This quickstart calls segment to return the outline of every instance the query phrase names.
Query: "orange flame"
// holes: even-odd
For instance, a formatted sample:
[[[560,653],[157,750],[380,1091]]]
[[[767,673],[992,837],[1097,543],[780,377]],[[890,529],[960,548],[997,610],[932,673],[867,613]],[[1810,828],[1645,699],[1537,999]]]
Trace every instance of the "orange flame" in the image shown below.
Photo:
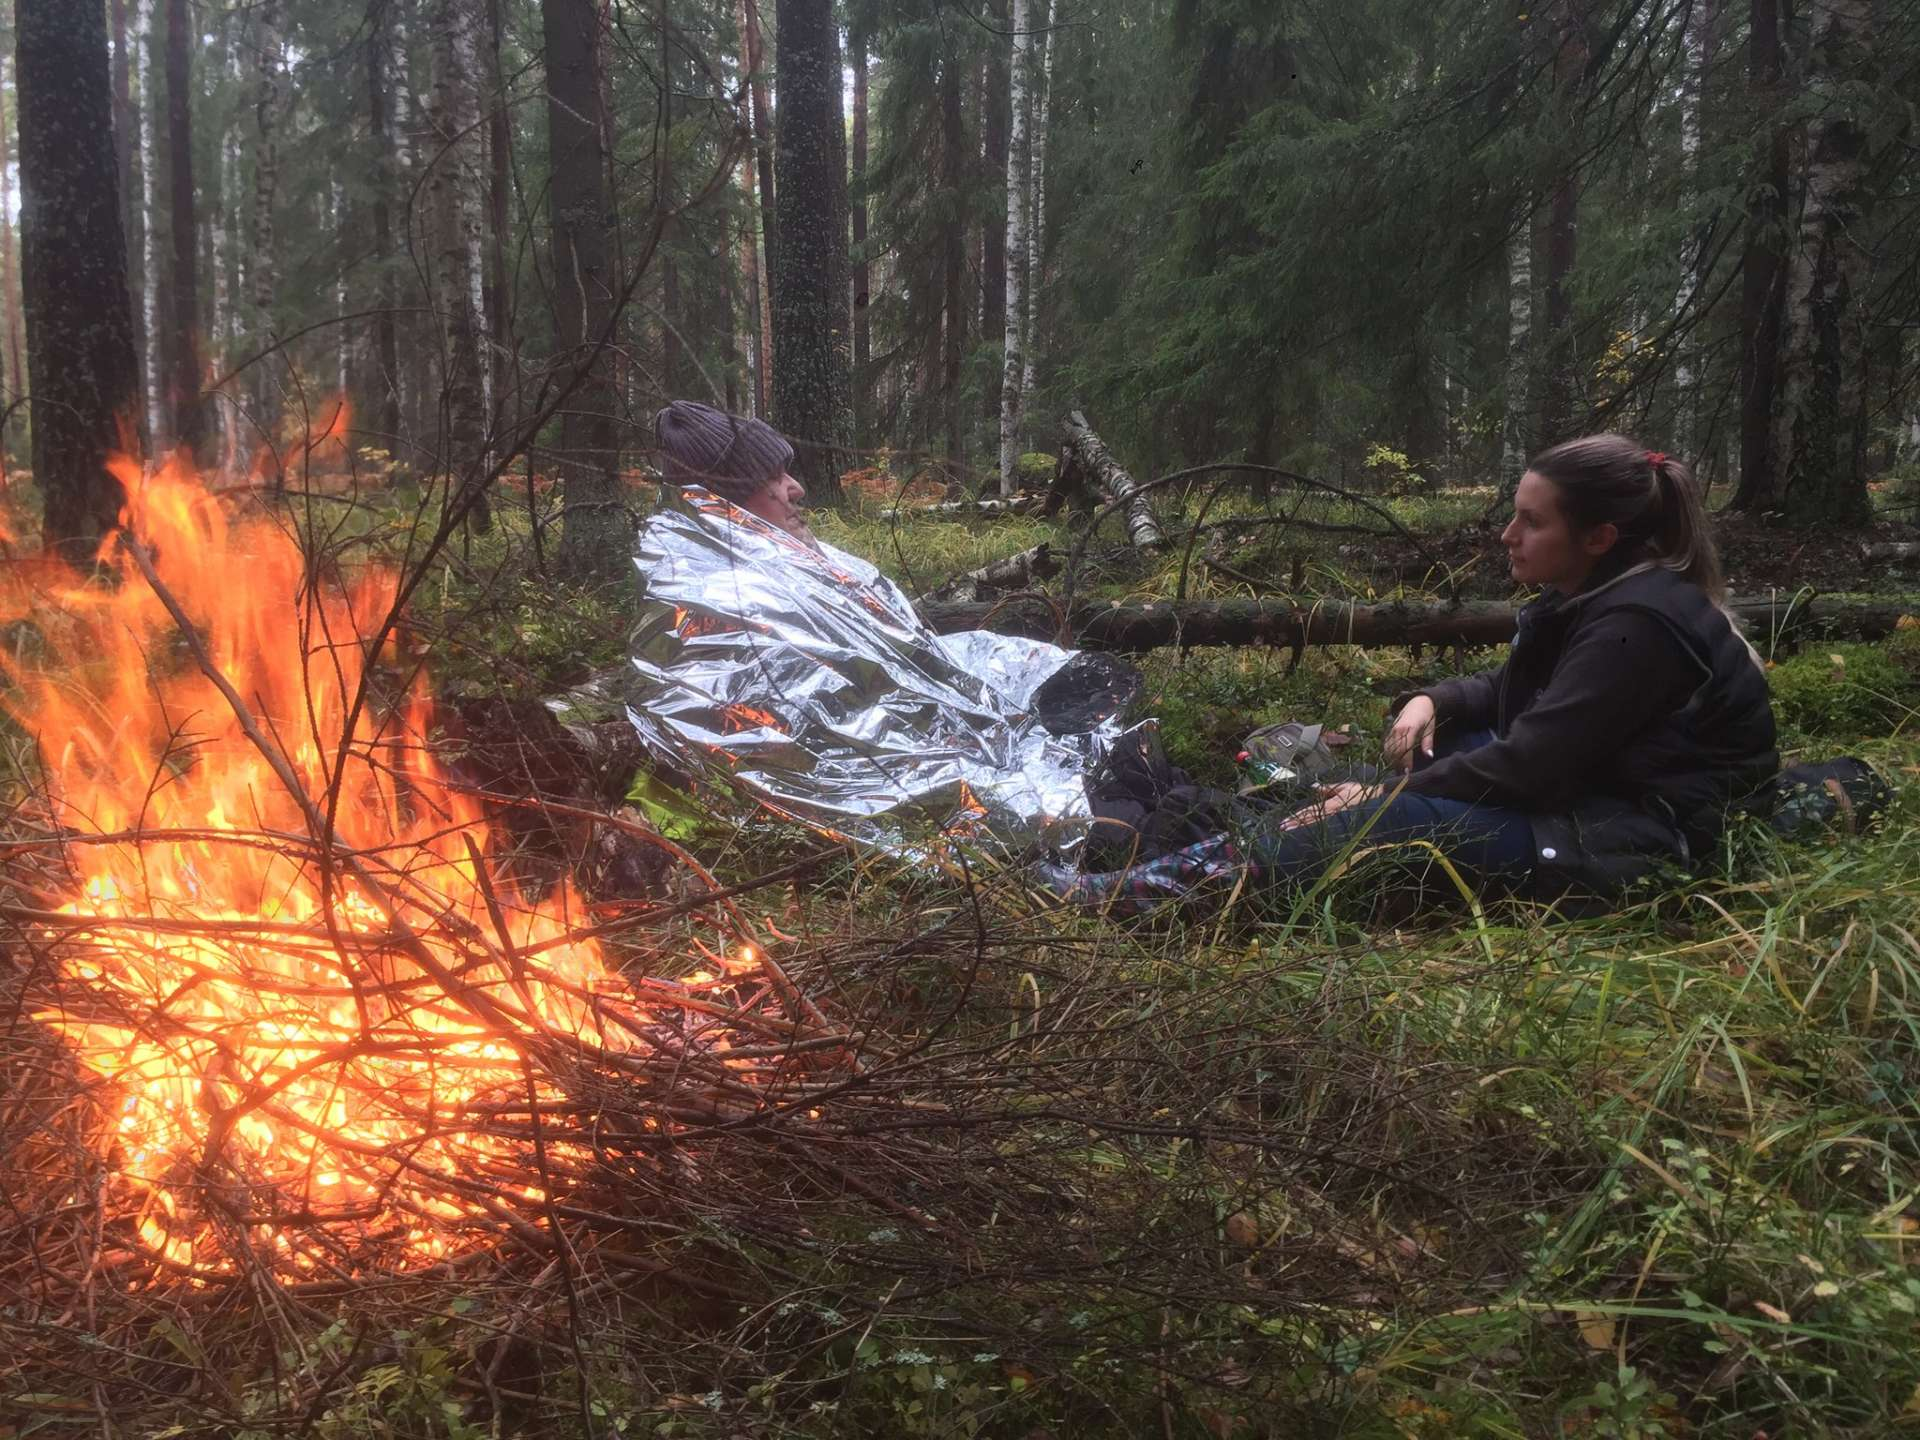
[[[643,1014],[602,997],[623,991],[592,944],[568,939],[569,891],[531,908],[497,892],[474,862],[487,836],[477,804],[450,786],[422,745],[431,710],[418,686],[398,716],[380,721],[365,703],[370,643],[397,594],[394,576],[373,569],[333,589],[314,581],[295,542],[265,515],[240,516],[209,495],[180,461],[149,475],[128,461],[114,467],[130,498],[123,518],[302,795],[295,796],[237,717],[234,706],[182,647],[179,627],[124,545],[107,542],[104,581],[24,565],[0,572],[0,619],[30,612],[65,655],[44,673],[21,670],[1,651],[0,666],[15,683],[0,700],[39,742],[79,883],[48,930],[62,935],[81,999],[42,1016],[117,1097],[108,1163],[146,1197],[141,1236],[171,1262],[221,1267],[209,1213],[268,1237],[302,1267],[321,1263],[270,1223],[274,1214],[348,1218],[400,1239],[414,1259],[446,1249],[445,1223],[472,1212],[447,1197],[474,1183],[525,1192],[511,1144],[479,1131],[476,1115],[530,1103],[525,1046],[627,1050]],[[315,831],[331,788],[337,799],[329,848]]]

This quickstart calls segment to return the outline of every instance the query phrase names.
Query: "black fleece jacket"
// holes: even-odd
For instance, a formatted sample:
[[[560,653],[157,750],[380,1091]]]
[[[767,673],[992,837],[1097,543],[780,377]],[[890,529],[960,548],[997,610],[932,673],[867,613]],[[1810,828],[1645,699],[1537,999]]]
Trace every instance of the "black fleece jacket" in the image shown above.
[[[1717,841],[1728,807],[1776,771],[1775,734],[1766,681],[1745,641],[1699,587],[1658,566],[1617,569],[1571,598],[1552,591],[1523,609],[1508,661],[1494,672],[1443,682],[1426,691],[1444,731],[1492,728],[1493,741],[1434,762],[1408,777],[1407,790],[1522,811],[1531,819],[1536,843],[1535,892],[1611,896],[1664,860],[1688,865]]]
[[[1408,778],[1407,791],[1533,812],[1566,808],[1591,790],[1591,777],[1612,755],[1680,708],[1702,679],[1700,667],[1666,625],[1641,611],[1615,611],[1571,633],[1546,686],[1502,730],[1497,705],[1508,680],[1507,667],[1439,683],[1424,692],[1434,703],[1438,724],[1449,731],[1494,730],[1497,738],[1482,746],[1435,760]]]

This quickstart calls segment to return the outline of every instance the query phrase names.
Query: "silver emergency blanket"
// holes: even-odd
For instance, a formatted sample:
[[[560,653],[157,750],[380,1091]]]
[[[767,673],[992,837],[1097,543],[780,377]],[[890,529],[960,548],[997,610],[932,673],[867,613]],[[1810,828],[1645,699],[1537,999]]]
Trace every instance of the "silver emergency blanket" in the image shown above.
[[[1073,849],[1092,819],[1083,780],[1120,728],[1110,721],[1093,734],[1054,737],[1031,711],[1034,693],[1073,656],[1046,643],[976,631],[939,637],[920,620],[904,593],[868,562],[821,543],[817,549],[701,489],[687,489],[650,520],[639,537],[635,561],[642,590],[627,714],[647,749],[692,778],[716,780],[801,823],[898,853],[917,851],[933,833]]]

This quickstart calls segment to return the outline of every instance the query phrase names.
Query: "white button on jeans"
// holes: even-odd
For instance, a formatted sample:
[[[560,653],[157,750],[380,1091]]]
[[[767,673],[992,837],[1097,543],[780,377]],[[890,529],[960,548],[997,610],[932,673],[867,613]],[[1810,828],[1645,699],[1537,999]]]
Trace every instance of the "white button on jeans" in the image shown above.
[[[1551,847],[1544,847],[1541,852],[1541,857],[1546,860],[1551,861],[1557,858],[1557,852],[1555,848]]]

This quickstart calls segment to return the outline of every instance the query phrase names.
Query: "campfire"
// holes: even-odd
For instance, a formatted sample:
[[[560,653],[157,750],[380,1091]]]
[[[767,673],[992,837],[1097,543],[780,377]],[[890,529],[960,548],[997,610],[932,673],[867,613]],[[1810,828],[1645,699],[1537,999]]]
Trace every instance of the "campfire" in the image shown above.
[[[664,1053],[734,1091],[752,1083],[752,1058],[729,1058],[725,1026],[689,1027],[686,1016],[722,1015],[760,970],[751,950],[723,952],[688,981],[627,981],[590,937],[579,896],[564,883],[532,901],[495,875],[481,805],[449,780],[428,749],[434,714],[418,669],[409,679],[391,641],[399,577],[371,564],[352,574],[314,568],[280,518],[215,497],[177,461],[150,472],[129,461],[116,467],[128,497],[124,531],[105,544],[98,576],[18,562],[0,578],[0,620],[34,627],[51,653],[30,664],[8,647],[0,699],[36,742],[47,782],[40,833],[0,843],[0,852],[34,867],[42,908],[8,914],[52,973],[28,992],[34,1016],[64,1039],[104,1117],[95,1147],[140,1251],[165,1268],[206,1276],[230,1271],[239,1255],[297,1273],[430,1263],[503,1224],[503,1207],[543,1205],[587,1149],[578,1112],[555,1077],[582,1069],[638,1073]]]

